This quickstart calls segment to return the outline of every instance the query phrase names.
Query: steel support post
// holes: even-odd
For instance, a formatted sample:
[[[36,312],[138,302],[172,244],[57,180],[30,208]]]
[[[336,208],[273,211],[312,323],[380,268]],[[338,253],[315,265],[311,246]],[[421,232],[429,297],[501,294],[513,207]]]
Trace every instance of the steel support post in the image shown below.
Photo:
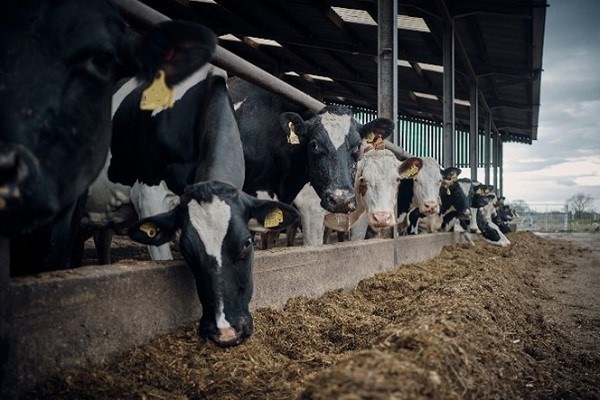
[[[496,131],[492,136],[492,158],[493,176],[492,174],[493,179],[493,183],[492,183],[496,190],[498,190],[498,162],[499,146],[498,146],[500,138],[499,139],[499,135]]]
[[[484,161],[485,175],[485,184],[488,185],[490,184],[490,175],[491,153],[491,113],[486,113],[485,116],[485,157]]]
[[[454,40],[454,26],[452,21],[446,22],[444,20],[443,29],[443,121],[444,130],[443,137],[443,167],[447,167],[454,166],[454,149],[455,117],[454,96],[455,90],[454,67],[455,63]]]
[[[470,121],[469,144],[469,164],[471,172],[471,180],[476,181],[477,179],[477,170],[479,161],[478,157],[479,143],[478,138],[479,140],[479,124],[478,89],[478,85],[476,81],[472,81],[470,87]]]
[[[399,144],[398,107],[398,28],[397,23],[398,7],[397,0],[381,0],[377,2],[378,6],[378,111],[379,117],[389,118],[395,121],[396,131],[392,138],[394,144]]]
[[[8,354],[8,340],[7,338],[9,322],[9,308],[10,304],[9,293],[10,276],[9,272],[10,262],[9,264],[10,256],[9,239],[0,236],[0,398],[3,398],[3,392],[9,389],[3,386],[5,375],[5,366]]]
[[[500,196],[504,196],[504,190],[503,169],[503,143],[502,138],[499,134],[498,141],[498,157],[499,179],[499,187],[498,192]]]

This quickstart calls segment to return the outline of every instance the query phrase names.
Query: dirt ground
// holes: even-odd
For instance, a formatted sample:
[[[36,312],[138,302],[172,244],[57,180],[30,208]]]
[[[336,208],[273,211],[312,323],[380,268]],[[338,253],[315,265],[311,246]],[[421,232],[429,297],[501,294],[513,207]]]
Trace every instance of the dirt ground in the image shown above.
[[[509,234],[513,246],[502,249],[479,241],[475,246],[446,248],[433,260],[408,266],[363,280],[354,291],[333,291],[317,299],[300,298],[289,300],[283,310],[260,309],[255,312],[255,335],[244,345],[228,349],[217,348],[209,343],[199,343],[192,325],[119,356],[110,362],[53,378],[26,398],[64,399],[358,399],[600,399],[600,235],[540,237],[527,232]]]

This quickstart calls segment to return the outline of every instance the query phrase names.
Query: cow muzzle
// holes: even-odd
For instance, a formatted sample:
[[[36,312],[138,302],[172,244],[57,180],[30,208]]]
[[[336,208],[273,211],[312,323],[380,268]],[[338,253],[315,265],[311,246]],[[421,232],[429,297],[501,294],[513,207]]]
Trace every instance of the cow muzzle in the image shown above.
[[[383,228],[392,227],[395,222],[394,216],[392,212],[380,211],[370,213],[369,218],[369,223],[372,228]]]
[[[213,342],[220,347],[233,347],[242,344],[249,339],[253,332],[253,324],[251,318],[242,318],[239,323],[233,326],[224,328],[218,328],[214,325],[209,327],[200,325],[198,333],[201,339],[207,339]]]
[[[20,146],[0,143],[0,211],[7,208],[12,204],[20,200],[23,192],[22,187],[30,175],[31,170],[35,169],[36,163],[34,158],[30,152]]]
[[[426,201],[419,206],[419,210],[422,214],[426,215],[430,215],[439,212],[439,206],[437,201]]]
[[[331,189],[326,189],[321,199],[321,206],[327,210],[334,213],[346,213],[354,211],[356,208],[356,197],[354,192],[350,190],[338,189],[333,190]]]

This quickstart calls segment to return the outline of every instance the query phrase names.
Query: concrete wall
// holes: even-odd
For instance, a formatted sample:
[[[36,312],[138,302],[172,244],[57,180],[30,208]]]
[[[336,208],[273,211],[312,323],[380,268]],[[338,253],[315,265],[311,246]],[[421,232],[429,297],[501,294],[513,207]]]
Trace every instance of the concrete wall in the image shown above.
[[[199,318],[201,312],[192,275],[186,266],[177,262],[139,262],[101,267],[96,266],[13,279],[10,285],[11,309],[10,331],[8,336],[10,347],[3,390],[5,395],[17,393],[54,373],[60,372],[70,367],[97,363],[118,353]],[[318,296],[329,290],[355,287],[360,280],[381,271],[393,269],[395,248],[399,265],[426,260],[438,254],[443,246],[457,243],[460,236],[450,233],[386,239],[380,239],[332,245],[275,249],[256,253],[254,271],[254,295],[251,307],[280,307],[292,296]]]

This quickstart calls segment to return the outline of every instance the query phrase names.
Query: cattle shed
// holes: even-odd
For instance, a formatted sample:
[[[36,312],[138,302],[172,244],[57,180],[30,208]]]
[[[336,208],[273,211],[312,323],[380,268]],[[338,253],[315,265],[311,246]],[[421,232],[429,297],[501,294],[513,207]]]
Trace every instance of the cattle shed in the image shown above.
[[[543,43],[547,0],[298,0],[282,2],[271,0],[144,0],[116,0],[127,11],[132,25],[139,29],[164,17],[196,21],[212,28],[219,37],[220,48],[214,63],[247,79],[254,77],[260,86],[273,78],[260,77],[230,56],[237,56],[307,94],[319,102],[346,104],[369,119],[378,115],[398,120],[398,128],[393,141],[414,155],[435,157],[443,166],[469,167],[472,179],[495,185],[502,194],[502,142],[532,143],[537,137],[539,114]],[[292,100],[300,101],[309,108],[317,109],[319,104],[291,93]],[[278,83],[272,83],[283,93],[290,92]],[[484,177],[477,177],[477,168],[484,168]]]
[[[213,63],[234,74],[316,111],[329,103],[349,105],[363,122],[382,115],[399,121],[393,143],[415,155],[435,157],[444,166],[470,167],[472,179],[478,179],[477,167],[484,168],[483,182],[493,184],[502,192],[502,143],[511,142],[530,144],[537,139],[546,0],[295,0],[291,1],[261,0],[113,0],[134,29],[142,31],[149,25],[169,19],[193,20],[211,28],[220,39]],[[8,275],[8,241],[0,237],[0,335],[10,339],[0,344],[0,359],[5,365],[2,381],[17,392],[66,367],[98,361],[198,317],[198,308],[187,271],[179,262],[131,266],[92,267],[35,277],[10,279]],[[255,306],[278,306],[291,296],[316,295],[337,287],[351,288],[364,276],[437,255],[442,246],[458,242],[457,234],[442,234],[297,249],[257,257]],[[352,269],[340,274],[339,265]]]

